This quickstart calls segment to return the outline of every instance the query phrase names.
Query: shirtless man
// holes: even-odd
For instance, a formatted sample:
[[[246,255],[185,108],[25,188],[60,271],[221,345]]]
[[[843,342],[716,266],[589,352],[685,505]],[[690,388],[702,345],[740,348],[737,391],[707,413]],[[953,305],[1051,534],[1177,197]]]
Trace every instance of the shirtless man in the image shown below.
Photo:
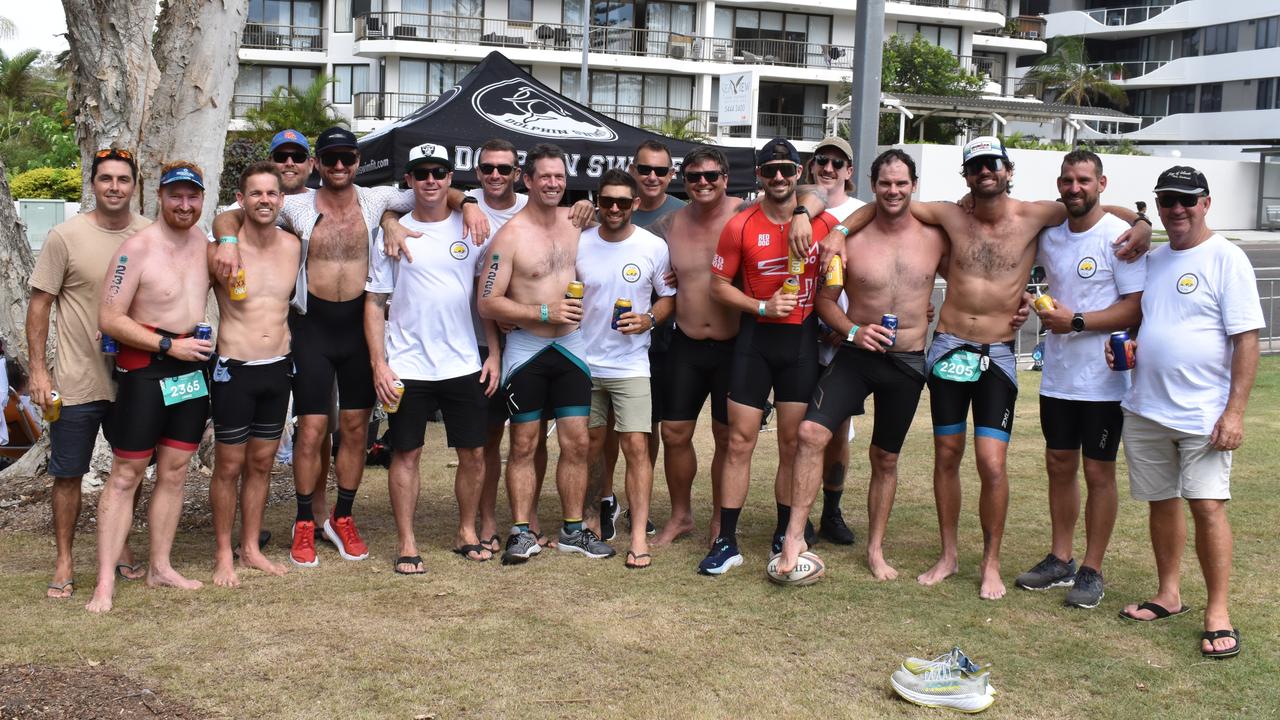
[[[147,585],[195,590],[203,584],[180,575],[171,565],[170,553],[181,510],[188,463],[200,440],[210,408],[205,367],[213,344],[191,337],[197,324],[203,321],[209,282],[206,257],[207,238],[196,226],[205,196],[201,170],[191,163],[180,161],[163,166],[159,187],[160,218],[123,243],[106,275],[99,317],[100,330],[116,339],[119,347],[116,363],[119,374],[116,402],[108,418],[113,454],[113,467],[98,504],[98,582],[86,609],[95,613],[111,611],[115,584],[114,571],[130,526],[133,495],[154,453],[156,457],[155,483],[149,506],[150,553]]]
[[[523,563],[542,550],[530,526],[535,500],[534,456],[544,412],[555,416],[560,455],[557,467],[557,486],[561,499],[564,524],[559,534],[558,547],[562,552],[577,552],[592,558],[610,558],[616,552],[583,523],[591,384],[579,323],[582,317],[582,300],[565,298],[567,285],[574,280],[579,231],[570,221],[570,209],[558,207],[566,187],[567,165],[563,151],[554,145],[540,144],[528,151],[524,168],[530,190],[529,202],[493,239],[478,306],[481,317],[517,327],[508,336],[503,355],[503,388],[511,415],[507,486],[514,523],[503,554],[503,564]]]
[[[269,476],[286,418],[293,361],[289,354],[288,308],[300,259],[300,244],[297,237],[276,227],[276,220],[284,201],[282,176],[274,163],[255,162],[241,174],[237,202],[246,211],[245,222],[237,236],[248,295],[240,299],[232,298],[227,284],[213,278],[213,287],[220,311],[216,358],[211,378],[215,455],[210,497],[216,541],[213,582],[221,587],[238,587],[231,538],[236,513],[237,487],[242,515],[239,556],[239,565],[282,576],[286,568],[265,558],[258,540],[269,486]],[[216,246],[208,245],[211,274]]]
[[[923,585],[933,585],[958,572],[958,530],[960,499],[959,465],[964,453],[966,420],[971,403],[974,409],[976,463],[981,483],[979,511],[984,536],[979,595],[985,599],[999,599],[1007,592],[999,571],[999,554],[1008,502],[1006,460],[1017,390],[1013,350],[1014,331],[1008,319],[1017,313],[1036,253],[1038,233],[1045,226],[1062,224],[1067,215],[1065,207],[1057,201],[1025,202],[1008,197],[1013,166],[999,139],[981,136],[963,147],[963,170],[974,201],[971,211],[953,203],[911,203],[910,208],[915,219],[944,228],[953,245],[941,273],[948,279],[948,289],[933,341],[926,356],[925,368],[928,379],[935,446],[934,491],[942,544],[941,556],[935,565],[916,579]],[[1150,226],[1144,226],[1122,247],[1116,253],[1123,259],[1137,258],[1149,242]],[[843,224],[855,232],[875,213],[874,205],[859,210]],[[1108,211],[1131,223],[1137,221],[1137,214],[1123,208],[1108,207]],[[841,232],[832,232],[823,244],[843,245]]]
[[[917,178],[914,161],[901,150],[891,149],[874,160],[870,173],[876,204],[875,220],[846,241],[844,256],[848,259],[843,290],[849,304],[846,312],[837,302],[841,287],[825,286],[817,299],[817,311],[827,325],[846,339],[822,375],[800,428],[791,503],[792,511],[777,572],[791,572],[804,545],[804,522],[822,479],[824,449],[832,440],[847,444],[841,428],[851,415],[863,414],[865,396],[875,393],[875,422],[868,453],[871,473],[867,502],[869,523],[866,562],[876,580],[896,579],[897,571],[885,561],[882,544],[896,490],[898,457],[925,383],[924,367],[928,306],[937,269],[949,245],[945,233],[912,217],[909,209]],[[896,334],[879,325],[884,313],[897,314],[899,322]]]

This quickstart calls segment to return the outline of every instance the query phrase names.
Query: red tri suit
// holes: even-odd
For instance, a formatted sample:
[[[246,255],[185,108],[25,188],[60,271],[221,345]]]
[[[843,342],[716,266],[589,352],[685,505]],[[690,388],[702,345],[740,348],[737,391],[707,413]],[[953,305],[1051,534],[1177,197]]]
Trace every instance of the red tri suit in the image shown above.
[[[722,231],[712,263],[712,272],[732,282],[741,270],[743,292],[754,299],[767,300],[775,294],[788,276],[788,233],[790,222],[781,225],[769,219],[760,204],[756,203],[732,217]],[[801,324],[812,312],[817,281],[817,245],[815,241],[800,280],[797,307],[787,316],[782,318],[764,317],[755,318],[758,323],[787,324]],[[813,237],[816,241],[826,236],[839,221],[825,212],[812,220]]]

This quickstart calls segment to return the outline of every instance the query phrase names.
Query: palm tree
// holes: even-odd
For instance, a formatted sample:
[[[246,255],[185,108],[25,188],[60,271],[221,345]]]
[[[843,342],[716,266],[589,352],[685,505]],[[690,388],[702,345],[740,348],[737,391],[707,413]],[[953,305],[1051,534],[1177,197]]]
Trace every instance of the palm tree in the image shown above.
[[[664,117],[658,124],[642,125],[642,128],[667,137],[673,139],[697,143],[704,142],[708,136],[701,130],[701,122],[695,114],[682,117]]]
[[[1115,65],[1090,66],[1083,37],[1073,36],[1052,39],[1050,43],[1050,50],[1027,74],[1026,79],[1041,82],[1054,101],[1078,106],[1093,106],[1097,100],[1105,100],[1115,107],[1124,107],[1127,103],[1127,96],[1122,88],[1113,84],[1111,79],[1119,68]]]
[[[29,101],[38,90],[43,90],[41,80],[36,73],[35,62],[40,58],[40,51],[36,49],[28,49],[10,57],[0,49],[0,98],[15,102]]]
[[[257,108],[250,109],[244,114],[255,134],[269,136],[282,128],[296,129],[305,136],[315,136],[325,129],[335,125],[347,125],[346,121],[340,116],[329,98],[328,86],[334,83],[336,79],[320,74],[311,84],[303,88],[288,86],[277,88],[270,97]]]

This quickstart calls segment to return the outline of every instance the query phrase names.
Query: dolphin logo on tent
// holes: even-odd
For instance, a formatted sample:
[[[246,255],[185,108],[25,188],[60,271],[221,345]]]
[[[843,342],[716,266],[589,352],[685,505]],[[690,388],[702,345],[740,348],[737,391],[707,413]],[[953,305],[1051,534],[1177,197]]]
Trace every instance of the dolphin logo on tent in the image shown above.
[[[575,138],[608,143],[617,139],[617,133],[591,116],[522,79],[517,78],[489,85],[481,89],[473,96],[472,105],[481,116],[492,123],[519,133],[553,140]]]

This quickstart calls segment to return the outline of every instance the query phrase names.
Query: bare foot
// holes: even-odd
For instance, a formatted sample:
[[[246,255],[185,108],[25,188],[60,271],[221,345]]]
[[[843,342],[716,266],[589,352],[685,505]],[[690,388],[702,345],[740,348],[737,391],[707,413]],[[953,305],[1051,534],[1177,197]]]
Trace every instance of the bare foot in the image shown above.
[[[184,577],[171,567],[162,569],[153,567],[147,576],[147,586],[152,587],[172,587],[185,590],[195,590],[200,588],[204,585],[199,581],[189,579]]]
[[[239,563],[240,567],[256,569],[274,576],[282,576],[286,574],[288,570],[284,565],[271,562],[268,558],[259,551],[250,551],[242,548]]]
[[[804,551],[807,547],[802,537],[794,537],[787,533],[784,538],[781,552],[777,562],[776,571],[778,575],[787,575],[796,567],[799,554]]]
[[[997,600],[1003,598],[1006,592],[1006,588],[1000,576],[998,565],[996,566],[984,566],[981,571],[980,598],[988,600]]]
[[[660,530],[651,543],[656,546],[663,546],[668,545],[680,538],[691,533],[695,530],[695,525],[691,517],[673,518]]]
[[[898,571],[887,563],[884,559],[881,551],[871,551],[869,548],[867,557],[868,565],[874,579],[880,581],[895,580],[898,575]]]
[[[958,563],[955,559],[940,558],[934,566],[924,573],[920,574],[917,578],[919,584],[927,586],[932,586],[944,580],[958,572]]]
[[[112,596],[113,588],[104,588],[100,583],[95,589],[93,596],[86,605],[86,610],[92,613],[99,614],[109,612],[113,606],[113,601]]]
[[[215,561],[215,566],[213,574],[213,582],[217,587],[232,588],[237,588],[241,585],[239,579],[235,572],[231,558],[226,558],[228,559]]]

